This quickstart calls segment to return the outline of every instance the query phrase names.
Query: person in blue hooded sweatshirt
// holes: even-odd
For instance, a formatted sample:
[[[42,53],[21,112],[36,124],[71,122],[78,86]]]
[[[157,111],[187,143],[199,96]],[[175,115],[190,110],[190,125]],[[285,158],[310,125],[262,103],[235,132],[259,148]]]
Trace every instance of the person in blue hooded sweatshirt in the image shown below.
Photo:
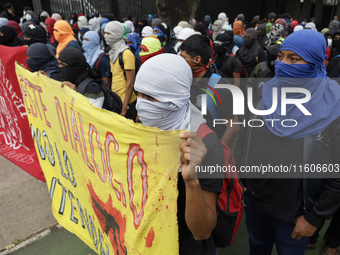
[[[321,33],[311,30],[303,30],[290,35],[282,42],[275,65],[275,77],[263,85],[262,98],[252,103],[258,110],[269,110],[272,106],[273,89],[278,89],[277,106],[273,108],[272,113],[264,116],[250,114],[250,119],[262,120],[264,124],[260,127],[253,128],[249,127],[241,133],[234,153],[236,165],[239,169],[245,166],[256,167],[272,165],[273,167],[288,166],[297,167],[296,175],[292,172],[282,174],[275,172],[255,174],[247,173],[244,183],[246,188],[245,201],[246,218],[250,247],[250,254],[271,255],[274,242],[279,255],[304,255],[310,237],[325,220],[331,218],[336,212],[340,206],[340,182],[339,173],[333,174],[329,171],[321,173],[302,171],[298,168],[307,169],[319,164],[325,165],[327,169],[340,167],[340,88],[338,84],[327,77],[325,64],[326,41]],[[287,93],[286,99],[302,99],[306,98],[299,108],[294,104],[287,104],[286,114],[281,113],[281,91],[285,88],[304,89],[310,92],[310,99],[303,93]]]
[[[84,51],[84,55],[88,64],[92,67],[95,72],[107,83],[108,88],[110,88],[111,84],[111,79],[112,75],[111,70],[110,61],[108,57],[100,47],[100,38],[98,33],[94,31],[89,31],[84,34],[83,39],[83,44],[82,46]]]

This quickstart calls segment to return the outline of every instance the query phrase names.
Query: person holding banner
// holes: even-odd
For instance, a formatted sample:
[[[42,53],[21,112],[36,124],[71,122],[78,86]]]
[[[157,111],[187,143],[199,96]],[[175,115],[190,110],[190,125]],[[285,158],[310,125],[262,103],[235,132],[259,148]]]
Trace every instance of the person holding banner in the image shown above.
[[[51,52],[46,44],[40,43],[33,43],[29,48],[26,53],[27,59],[26,58],[26,63],[32,73],[33,72],[39,71],[41,72],[45,75],[55,80],[60,81],[59,73],[58,68],[58,62],[54,55]]]
[[[216,208],[217,195],[221,193],[222,183],[222,179],[218,179],[208,178],[204,179],[198,178],[191,178],[190,173],[190,168],[207,164],[209,160],[220,165],[224,165],[224,158],[223,151],[220,140],[213,134],[209,140],[202,141],[196,132],[205,121],[197,108],[190,103],[190,89],[192,82],[192,72],[188,64],[182,57],[172,54],[160,54],[148,60],[141,67],[136,78],[135,89],[138,93],[136,108],[140,119],[143,125],[157,127],[164,130],[185,129],[196,133],[181,133],[180,137],[185,139],[180,148],[181,152],[181,157],[180,161],[182,165],[180,170],[178,186],[179,191],[178,204],[179,246],[179,254],[187,254],[216,255],[216,247],[211,233],[217,223]],[[157,76],[153,75],[157,72]]]
[[[83,95],[88,98],[91,103],[99,108],[103,108],[104,99],[104,95],[101,89],[97,84],[95,80],[99,78],[90,67],[86,61],[86,59],[82,52],[75,48],[71,47],[63,50],[60,54],[58,59],[59,67],[59,75],[62,82],[62,87],[66,85],[67,86],[76,91],[79,85],[87,78],[94,79],[87,84],[87,85]]]

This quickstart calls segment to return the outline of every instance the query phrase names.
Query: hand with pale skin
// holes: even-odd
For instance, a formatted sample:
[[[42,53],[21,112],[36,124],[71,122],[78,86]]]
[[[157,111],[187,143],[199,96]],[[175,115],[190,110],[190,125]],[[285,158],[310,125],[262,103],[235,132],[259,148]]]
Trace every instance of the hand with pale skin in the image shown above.
[[[180,138],[187,139],[181,144],[180,149],[181,153],[180,162],[182,164],[181,169],[182,177],[185,182],[191,182],[197,180],[197,174],[195,171],[196,166],[200,166],[204,157],[207,152],[205,145],[197,133],[192,132],[180,133]]]
[[[295,227],[291,235],[292,238],[298,240],[305,237],[309,237],[313,235],[317,229],[318,228],[314,226],[309,223],[305,220],[304,215],[301,216],[295,219]]]
[[[62,89],[65,85],[72,89],[72,90],[77,91],[76,85],[68,81],[65,81],[61,83],[61,85]]]

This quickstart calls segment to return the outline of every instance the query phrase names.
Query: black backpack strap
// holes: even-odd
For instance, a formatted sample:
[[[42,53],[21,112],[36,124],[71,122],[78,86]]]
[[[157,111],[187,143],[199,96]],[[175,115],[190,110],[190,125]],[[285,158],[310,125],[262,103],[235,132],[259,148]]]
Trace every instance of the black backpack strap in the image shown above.
[[[124,51],[120,52],[118,56],[119,64],[123,71],[125,79],[126,79],[126,75],[124,65],[123,58],[123,54],[126,49]]]
[[[85,91],[87,87],[90,82],[94,81],[94,79],[90,78],[86,78],[78,85],[77,89],[77,93],[78,92],[83,95],[84,95]]]
[[[266,76],[272,72],[269,68],[265,70],[260,73],[257,78],[266,78]]]
[[[268,69],[269,69],[266,62],[260,62],[259,65],[260,63],[261,70],[262,72]]]

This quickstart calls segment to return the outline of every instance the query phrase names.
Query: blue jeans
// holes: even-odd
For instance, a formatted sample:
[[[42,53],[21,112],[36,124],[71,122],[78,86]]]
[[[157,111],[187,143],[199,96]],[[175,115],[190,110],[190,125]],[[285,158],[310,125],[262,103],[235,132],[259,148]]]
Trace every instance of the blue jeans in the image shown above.
[[[305,250],[309,242],[309,238],[307,237],[298,241],[291,238],[291,234],[295,226],[295,222],[286,222],[278,219],[261,209],[253,199],[247,194],[245,194],[246,214],[246,220],[250,246],[250,255],[271,255],[273,246],[274,242],[275,243],[278,255],[301,255],[305,254]]]

